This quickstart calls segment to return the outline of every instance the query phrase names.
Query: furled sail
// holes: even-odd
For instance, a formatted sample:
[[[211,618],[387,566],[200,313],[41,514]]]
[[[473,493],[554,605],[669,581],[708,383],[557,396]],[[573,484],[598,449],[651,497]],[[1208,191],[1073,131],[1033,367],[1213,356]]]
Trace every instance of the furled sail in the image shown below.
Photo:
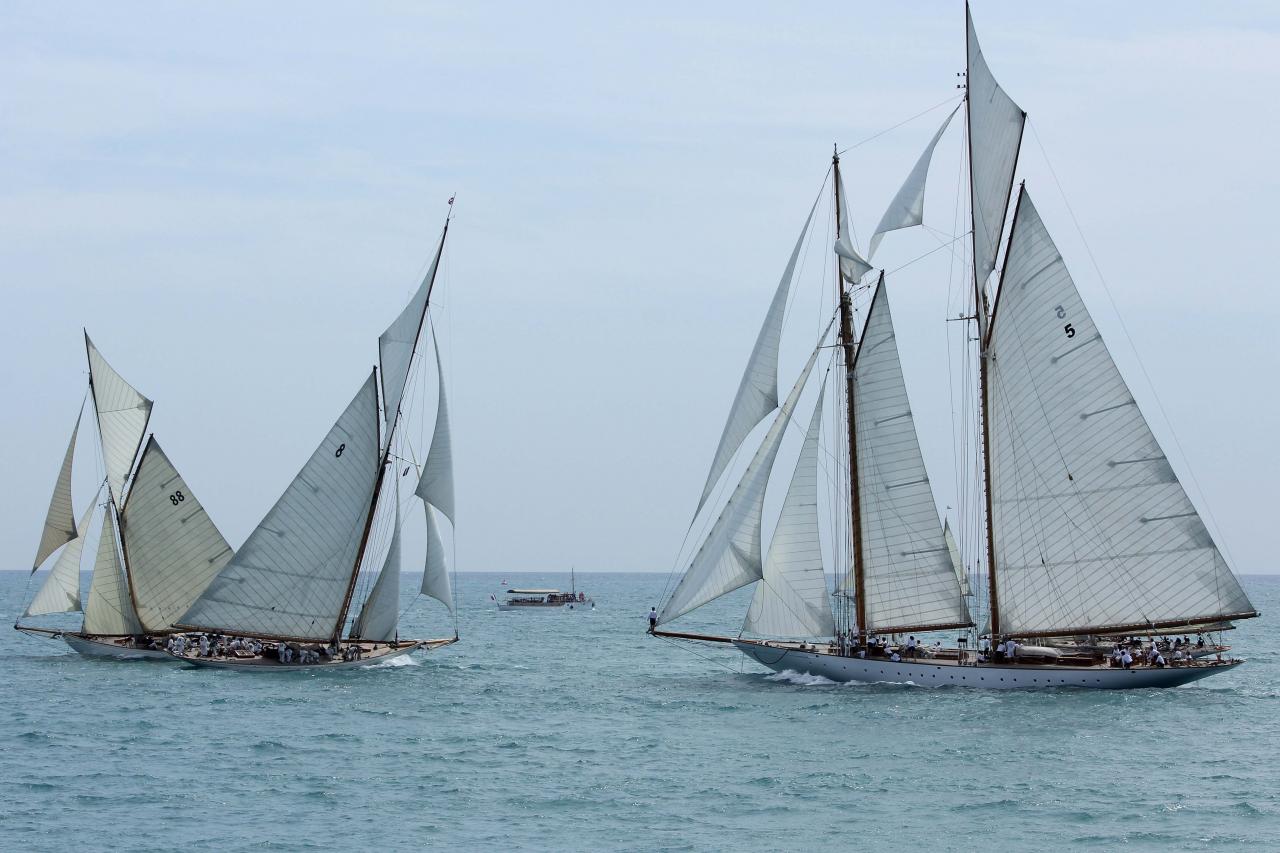
[[[855,421],[862,538],[862,561],[868,625],[862,630],[887,632],[896,628],[911,629],[968,625],[970,621],[944,537],[920,448],[904,381],[885,282],[882,276],[869,311],[854,365]]]
[[[23,616],[35,616],[56,613],[81,611],[80,584],[80,564],[88,528],[97,503],[97,495],[85,511],[78,526],[79,535],[68,543],[59,555],[45,581],[24,612]]]
[[[449,518],[451,523],[456,523],[451,433],[442,364],[439,355],[438,339],[434,339],[433,343],[438,371],[439,387],[437,414],[432,441],[415,494]]]
[[[975,274],[978,285],[982,286],[995,265],[1007,210],[1025,121],[1025,113],[1003,90],[995,80],[986,62],[979,45],[971,16],[966,5],[968,73],[967,90]]]
[[[104,359],[86,333],[85,338],[90,371],[92,393],[98,420],[104,462],[112,496],[119,501],[144,435],[153,403],[127,383]]]
[[[442,538],[431,506],[424,503],[427,526],[427,546],[421,592],[444,603],[451,613],[455,613],[455,606]]]
[[[772,467],[792,414],[829,330],[829,324],[737,486],[678,584],[659,612],[658,623],[666,623],[716,598],[762,577],[761,534],[764,495]]]
[[[944,538],[962,595],[969,596],[973,594],[970,580],[953,533],[949,525],[949,521],[944,521]]]
[[[148,631],[167,631],[190,607],[232,556],[233,550],[218,530],[197,498],[152,435],[143,451],[133,483],[121,515],[121,527],[139,620]]]
[[[78,414],[75,426],[63,460],[50,502],[32,571],[34,573],[47,557],[63,545],[76,539],[78,534],[73,513],[71,487],[73,459],[81,414]]]
[[[761,581],[757,584],[743,628],[745,632],[774,637],[833,637],[835,629],[823,567],[818,519],[818,450],[824,394],[820,392],[764,563]]]
[[[87,602],[84,608],[83,633],[95,635],[136,635],[144,633],[132,604],[117,547],[117,540],[112,521],[112,512],[104,514],[93,573]]]
[[[947,117],[915,164],[905,181],[886,210],[870,241],[868,257],[873,257],[882,238],[889,231],[912,227],[922,224],[927,177],[934,149],[957,111],[958,107]]]
[[[746,366],[722,433],[695,515],[700,511],[743,441],[760,422],[778,406],[777,368],[780,341],[787,300],[795,268],[817,205],[816,199],[805,221],[778,285]]]
[[[302,469],[250,536],[179,621],[185,627],[255,635],[317,640],[332,638],[341,617],[367,517],[371,509],[380,461],[376,375],[372,373]]]
[[[839,258],[839,263],[841,274],[844,280],[850,284],[857,284],[866,273],[873,268],[857,251],[854,247],[848,221],[848,203],[841,205],[839,226],[840,232],[834,247],[834,251]],[[839,190],[840,198],[847,200],[848,197],[844,190],[843,179],[839,178],[840,185]]]
[[[447,231],[447,224],[431,263],[417,291],[399,315],[378,339],[385,416],[388,427],[392,426],[399,409],[439,264]]]
[[[991,476],[990,481],[999,616],[994,631],[1003,634],[1084,633],[1090,629],[1160,627],[1162,623],[1207,622],[1256,615],[1166,458],[1111,357],[1057,249],[1024,188],[1020,195],[988,344],[988,408]]]
[[[397,500],[392,538],[379,575],[357,619],[352,635],[367,640],[386,642],[394,640],[397,634],[400,598],[401,548],[400,514]]]

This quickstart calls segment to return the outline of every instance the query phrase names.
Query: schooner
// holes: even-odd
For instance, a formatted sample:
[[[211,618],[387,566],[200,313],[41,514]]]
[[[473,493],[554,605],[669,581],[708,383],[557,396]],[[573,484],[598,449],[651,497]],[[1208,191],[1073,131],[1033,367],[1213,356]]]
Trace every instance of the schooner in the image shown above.
[[[977,360],[977,539],[970,551],[984,554],[987,614],[981,623],[969,609],[969,580],[948,526],[939,519],[902,372],[887,282],[855,248],[848,228],[838,152],[831,162],[835,223],[837,393],[843,392],[839,432],[828,451],[848,492],[837,502],[849,557],[829,595],[819,534],[818,487],[824,389],[819,391],[769,548],[762,554],[763,495],[779,448],[827,335],[822,336],[786,399],[778,406],[777,367],[784,309],[811,212],[766,315],[723,432],[694,518],[700,518],[732,458],[758,423],[775,414],[767,433],[657,616],[657,637],[729,643],[771,669],[809,672],[835,680],[1004,688],[1063,686],[1094,688],[1171,687],[1231,669],[1242,661],[1181,651],[1166,660],[1162,633],[1205,632],[1258,615],[1181,484],[1113,360],[1024,184],[1018,187],[1011,223],[1005,228],[1026,115],[994,79],[980,48],[966,4],[965,136],[968,161],[972,292],[971,313],[965,316]],[[742,630],[733,638],[671,630],[666,624],[723,595],[756,583]],[[872,256],[885,233],[923,223],[924,188],[932,153],[955,113],[937,131],[881,220],[868,246]],[[923,649],[914,635],[940,630],[961,634],[955,647]],[[871,287],[871,295],[859,335],[855,327],[852,294]]]
[[[433,338],[439,389],[434,434],[414,492],[425,510],[427,549],[420,592],[443,603],[455,620],[453,637],[438,639],[407,639],[399,637],[401,552],[400,480],[417,467],[398,429],[402,424],[413,370],[449,228],[448,216],[433,257],[418,290],[378,340],[379,362],[289,486],[235,554],[176,622],[193,636],[173,649],[176,658],[199,666],[264,671],[357,667],[401,657],[421,648],[433,649],[457,642],[456,607],[437,516],[455,522],[451,432],[438,339]],[[373,554],[371,543],[379,532],[389,539],[383,561],[370,572],[360,571]]]
[[[82,412],[78,416],[55,483],[31,575],[52,555],[58,554],[45,580],[13,627],[25,633],[60,638],[83,655],[134,658],[167,658],[161,639],[177,630],[173,625],[231,557],[232,550],[152,434],[139,456],[153,404],[109,365],[85,332],[85,344],[90,377],[88,395],[92,400],[100,452],[106,475],[77,522],[73,512],[72,473]],[[82,611],[84,620],[78,632],[23,624],[23,618]],[[81,558],[96,515],[98,536],[87,600],[82,600],[80,588]]]

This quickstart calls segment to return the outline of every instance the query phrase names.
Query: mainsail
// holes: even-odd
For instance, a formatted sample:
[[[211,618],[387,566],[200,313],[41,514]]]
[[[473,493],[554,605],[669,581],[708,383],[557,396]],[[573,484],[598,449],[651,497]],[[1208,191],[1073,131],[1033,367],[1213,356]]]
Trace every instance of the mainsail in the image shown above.
[[[700,511],[743,441],[760,422],[778,406],[777,366],[782,326],[794,271],[818,203],[816,199],[807,217],[782,275],[746,366],[722,433],[695,515]]]
[[[167,631],[185,613],[232,556],[232,550],[188,485],[152,436],[145,447],[121,515],[121,529],[139,620],[148,631]]]
[[[91,519],[97,505],[97,495],[85,511],[77,527],[79,533],[60,553],[45,581],[24,612],[23,616],[35,616],[56,613],[81,611],[80,586],[80,566],[85,540]]]
[[[378,477],[380,458],[376,374],[371,374],[307,463],[233,558],[226,564],[179,622],[185,627],[291,639],[324,640],[332,638],[343,611]]]
[[[903,376],[885,282],[882,276],[869,312],[853,368],[855,395],[855,434],[857,438],[857,481],[860,492],[862,543],[861,567],[864,574],[866,625],[860,627],[864,632],[940,628],[971,624],[944,537],[920,448]]]
[[[990,333],[988,400],[992,507],[999,618],[993,632],[1025,635],[1083,633],[1097,629],[1129,630],[1250,617],[1256,613],[1181,485],[1111,357],[1057,249],[1024,188],[1020,195]]]
[[[870,241],[868,257],[874,256],[882,237],[890,231],[917,226],[923,223],[923,215],[927,177],[934,150],[958,110],[957,106],[947,117],[915,164],[905,181],[886,210]]]
[[[397,634],[399,610],[401,561],[401,535],[400,514],[397,497],[391,542],[376,581],[357,619],[352,635],[363,639],[385,642],[394,640]]]
[[[91,389],[98,421],[104,461],[112,497],[119,501],[144,435],[152,407],[152,402],[127,383],[104,359],[86,333],[85,339],[90,371]]]
[[[833,637],[835,629],[823,567],[818,518],[818,451],[824,393],[820,392],[764,563],[761,580],[757,585],[743,627],[744,632],[777,637]]]
[[[772,467],[794,410],[831,325],[823,334],[739,483],[678,584],[659,612],[658,623],[666,623],[716,598],[762,577],[761,534],[764,495]]]
[[[392,426],[400,408],[402,398],[412,363],[414,354],[440,261],[448,226],[447,221],[433,259],[417,291],[399,315],[378,339],[385,417],[388,427]]]
[[[72,432],[52,495],[44,523],[41,538],[33,565],[32,572],[36,571],[46,558],[63,545],[74,540],[78,536],[72,505],[71,483],[74,453],[82,411],[81,409]]]
[[[96,559],[87,602],[84,608],[83,633],[94,635],[135,635],[143,633],[132,604],[120,560],[112,518],[112,513],[108,511],[103,518]]]
[[[442,364],[440,360],[438,338],[432,338],[438,371],[438,402],[436,422],[431,444],[415,494],[426,503],[433,506],[450,519],[450,523],[456,523],[455,512],[451,433]]]

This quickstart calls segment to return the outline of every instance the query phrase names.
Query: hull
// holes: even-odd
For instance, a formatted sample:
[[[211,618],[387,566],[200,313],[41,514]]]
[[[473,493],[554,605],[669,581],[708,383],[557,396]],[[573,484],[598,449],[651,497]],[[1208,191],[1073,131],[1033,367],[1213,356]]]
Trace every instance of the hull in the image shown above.
[[[340,659],[324,660],[314,663],[293,663],[283,664],[275,657],[259,656],[248,658],[224,657],[200,657],[196,655],[179,655],[165,652],[167,657],[201,668],[224,669],[251,672],[335,671],[373,666],[408,655],[420,648],[430,650],[457,642],[456,638],[444,640],[403,641],[395,647],[383,644],[370,645],[359,660],[344,661]]]
[[[954,661],[930,659],[894,662],[883,657],[862,659],[772,644],[735,640],[733,644],[747,656],[777,672],[789,670],[823,677],[836,682],[889,683],[936,687],[974,687],[984,689],[1020,689],[1054,687],[1070,687],[1092,689],[1127,689],[1176,687],[1232,669],[1244,661],[1235,661],[1166,668],[1136,666],[1128,670],[1098,666],[978,664],[960,665]]]
[[[168,660],[170,656],[166,651],[143,648],[130,648],[127,644],[129,638],[113,638],[97,637],[76,633],[67,633],[62,635],[62,639],[76,652],[87,657],[99,657],[123,660]]]
[[[570,604],[532,605],[511,605],[499,603],[496,608],[501,612],[539,611],[544,612],[590,612],[594,610],[595,606],[592,600]]]

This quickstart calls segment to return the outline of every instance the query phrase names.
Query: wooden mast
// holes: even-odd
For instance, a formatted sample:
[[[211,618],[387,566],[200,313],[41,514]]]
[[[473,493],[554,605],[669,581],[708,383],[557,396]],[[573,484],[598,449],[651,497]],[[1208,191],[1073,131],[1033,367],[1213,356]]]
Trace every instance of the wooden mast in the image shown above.
[[[862,548],[862,538],[855,416],[855,384],[853,368],[855,357],[851,296],[845,289],[839,257],[837,257],[835,280],[840,313],[840,343],[843,350],[846,385],[846,415],[849,459],[850,463],[851,552],[853,570],[856,617],[860,645],[865,643],[867,631],[865,583]],[[835,204],[836,238],[840,238],[841,209],[839,160],[838,151],[833,154],[833,185]]]

